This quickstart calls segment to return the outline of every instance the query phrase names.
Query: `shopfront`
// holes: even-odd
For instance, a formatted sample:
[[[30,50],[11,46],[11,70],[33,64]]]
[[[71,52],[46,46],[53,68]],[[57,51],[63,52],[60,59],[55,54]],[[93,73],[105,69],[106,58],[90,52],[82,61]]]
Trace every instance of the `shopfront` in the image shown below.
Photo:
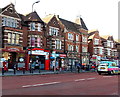
[[[53,66],[57,67],[55,68],[59,70],[61,67],[61,69],[65,69],[67,66],[66,61],[65,63],[66,55],[67,54],[58,54],[54,52],[51,54],[50,60],[51,58],[50,63],[50,69],[53,69]]]
[[[1,60],[3,64],[2,64],[5,70],[9,70],[14,68],[14,67],[19,70],[20,69],[24,67],[26,67],[25,64],[26,53],[25,52],[22,47],[12,46],[7,46],[3,49],[2,50],[2,56]]]
[[[27,61],[27,65],[28,67],[26,68],[30,69],[31,65],[34,69],[40,69],[38,68],[45,70],[49,70],[50,69],[50,65],[49,52],[50,51],[38,48],[34,48],[32,49],[28,49],[28,54]]]

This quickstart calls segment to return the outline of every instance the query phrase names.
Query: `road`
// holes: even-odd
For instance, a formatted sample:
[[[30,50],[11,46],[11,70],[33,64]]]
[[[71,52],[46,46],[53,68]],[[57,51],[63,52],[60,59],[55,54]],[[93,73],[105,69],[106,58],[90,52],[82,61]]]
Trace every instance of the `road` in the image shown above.
[[[80,74],[75,73],[57,74],[41,75],[17,76],[13,76],[3,77],[2,80],[2,86],[3,84],[2,91],[3,95],[117,95],[118,93],[118,75],[98,75],[98,74],[94,72],[95,73],[78,73]]]

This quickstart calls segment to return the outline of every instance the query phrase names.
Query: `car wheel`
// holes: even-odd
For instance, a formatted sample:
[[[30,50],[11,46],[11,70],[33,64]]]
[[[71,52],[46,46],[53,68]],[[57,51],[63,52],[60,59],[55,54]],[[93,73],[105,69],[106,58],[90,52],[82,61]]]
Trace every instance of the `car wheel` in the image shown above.
[[[101,72],[98,72],[99,75],[101,75]]]

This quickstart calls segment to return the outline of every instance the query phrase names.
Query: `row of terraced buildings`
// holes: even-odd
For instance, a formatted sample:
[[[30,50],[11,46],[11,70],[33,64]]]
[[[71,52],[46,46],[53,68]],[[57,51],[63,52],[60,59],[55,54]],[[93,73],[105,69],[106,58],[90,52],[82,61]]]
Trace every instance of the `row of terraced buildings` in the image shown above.
[[[87,28],[85,23],[81,17],[77,17],[74,22],[73,22],[60,18],[59,15],[51,15],[53,14],[48,15],[44,18],[40,18],[40,17],[36,11],[30,13],[26,15],[19,14],[15,9],[15,7],[12,3],[1,9],[0,16],[1,28],[0,37],[1,41],[0,45],[1,55],[1,61],[3,62],[3,66],[4,66],[8,69],[12,69],[16,63],[19,69],[25,67],[28,71],[32,63],[35,67],[37,70],[39,64],[41,65],[40,68],[46,70],[50,70],[54,65],[57,68],[72,66],[74,67],[76,64],[80,63],[85,66],[91,64],[91,63],[97,65],[98,65],[101,60],[112,60],[117,61],[119,56],[118,55],[117,45],[118,47],[119,43],[114,40],[112,36],[100,36],[98,30],[93,30],[91,31]]]

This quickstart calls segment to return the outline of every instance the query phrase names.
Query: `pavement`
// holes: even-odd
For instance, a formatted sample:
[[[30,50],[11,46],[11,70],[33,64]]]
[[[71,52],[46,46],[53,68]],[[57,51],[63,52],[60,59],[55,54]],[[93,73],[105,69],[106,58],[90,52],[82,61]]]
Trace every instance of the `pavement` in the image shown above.
[[[34,71],[30,73],[30,71],[23,71],[21,70],[17,71],[16,69],[16,72],[12,71],[8,71],[4,72],[4,73],[3,75],[1,71],[0,76],[16,76],[29,75],[37,75],[50,74],[55,74],[68,73],[77,73],[77,71],[73,71],[71,72],[70,70],[66,71],[55,71],[55,72],[51,70],[39,70],[41,71],[37,70],[32,70]],[[82,70],[78,73],[92,72],[96,72],[93,70],[87,71],[83,70]]]

